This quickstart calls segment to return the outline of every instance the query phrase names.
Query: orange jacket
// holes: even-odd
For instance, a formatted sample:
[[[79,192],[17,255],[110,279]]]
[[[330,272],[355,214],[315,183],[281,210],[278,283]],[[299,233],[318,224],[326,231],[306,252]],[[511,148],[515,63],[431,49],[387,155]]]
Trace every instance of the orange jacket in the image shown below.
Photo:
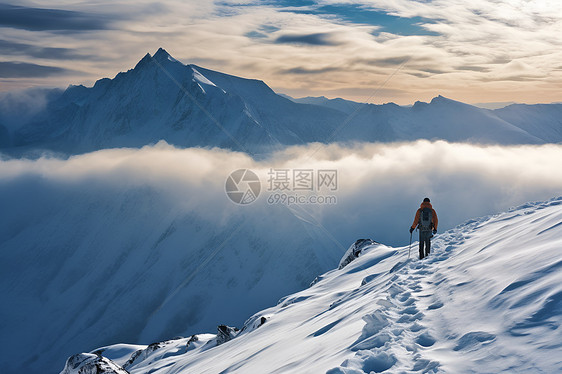
[[[414,221],[411,227],[411,228],[415,229],[417,226],[419,222],[421,211],[422,209],[426,208],[430,208],[432,211],[432,221],[433,229],[437,230],[438,222],[438,220],[436,212],[432,207],[431,203],[429,202],[422,202],[419,209],[417,210]]]

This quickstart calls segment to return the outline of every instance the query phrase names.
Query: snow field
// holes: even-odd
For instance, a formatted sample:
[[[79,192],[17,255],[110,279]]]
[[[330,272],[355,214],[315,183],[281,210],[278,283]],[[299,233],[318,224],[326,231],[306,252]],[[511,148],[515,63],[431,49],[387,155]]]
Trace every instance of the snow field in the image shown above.
[[[562,197],[545,202],[527,204],[502,214],[472,220],[435,238],[430,256],[423,260],[407,259],[407,247],[393,248],[376,243],[365,247],[359,257],[340,270],[333,270],[321,276],[310,288],[282,299],[278,305],[255,314],[236,338],[217,347],[213,335],[202,335],[196,346],[186,347],[188,338],[171,341],[127,369],[131,373],[302,373],[357,374],[377,372],[452,373],[499,373],[558,372],[561,367],[562,275],[559,270],[562,264]],[[412,244],[412,253],[417,252],[416,242]],[[266,323],[256,325],[262,316]]]

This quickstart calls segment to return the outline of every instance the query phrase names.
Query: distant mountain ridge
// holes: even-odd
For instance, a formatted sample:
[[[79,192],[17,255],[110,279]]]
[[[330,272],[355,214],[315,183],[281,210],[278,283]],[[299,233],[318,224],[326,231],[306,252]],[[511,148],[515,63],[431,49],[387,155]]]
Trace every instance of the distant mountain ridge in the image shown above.
[[[235,77],[191,65],[184,65],[174,59],[162,48],[153,56],[147,55],[131,70],[119,74],[113,79],[100,79],[93,87],[71,86],[61,95],[48,103],[46,108],[14,134],[13,144],[17,147],[40,147],[70,153],[77,153],[112,147],[137,147],[163,140],[179,146],[217,146],[246,151],[277,144],[292,144],[313,141],[315,135],[322,132],[322,128],[314,129],[300,125],[305,120],[312,125],[329,122],[331,117],[340,114],[330,110],[319,113],[312,107],[297,105],[277,95],[264,82]]]
[[[4,105],[0,102],[0,149],[7,153],[30,149],[44,149],[74,154],[115,147],[138,147],[164,140],[169,143],[182,147],[198,146],[227,148],[252,154],[271,151],[281,146],[318,142],[346,142],[353,141],[384,142],[429,139],[490,144],[530,144],[557,143],[562,141],[562,104],[534,105],[513,105],[497,110],[483,109],[439,96],[428,103],[417,102],[411,107],[402,107],[392,103],[383,105],[363,104],[341,99],[309,98],[291,100],[276,93],[262,81],[242,78],[179,62],[161,48],[153,56],[146,54],[133,69],[118,74],[112,79],[105,78],[97,81],[93,87],[71,86],[63,92],[49,95],[45,108],[29,118],[24,118],[18,128],[12,129],[2,125]]]
[[[512,134],[522,131],[535,139],[529,143],[558,143],[562,141],[562,103],[542,104],[510,104],[497,109],[488,109],[452,100],[439,95],[428,103],[417,101],[411,106],[399,106],[393,103],[378,105],[355,102],[338,98],[330,99],[323,96],[317,97],[291,98],[295,102],[316,105],[338,110],[351,115],[355,113],[368,117],[370,112],[374,121],[380,120],[374,112],[379,108],[385,107],[392,108],[396,116],[392,121],[391,128],[404,130],[401,134],[397,134],[398,140],[411,140],[420,134],[420,138],[450,140],[454,141],[473,140],[484,143],[489,143],[494,138],[498,139],[500,144],[519,144],[509,141],[503,143],[499,137],[495,137],[493,132],[503,129]],[[440,128],[452,119],[448,117],[439,118],[434,115],[445,114],[444,110],[456,109],[461,113],[472,117],[467,119],[461,115],[452,122],[458,126],[447,134]],[[483,134],[479,139],[473,137],[468,133],[457,132],[463,128],[472,132],[479,127]],[[416,133],[415,129],[420,127],[419,124],[425,125],[426,135]],[[473,120],[474,127],[468,129],[464,126],[459,125],[463,123],[470,127],[469,119]],[[494,125],[500,128],[489,128],[489,121],[495,121]],[[432,120],[428,125],[425,121]],[[417,113],[422,116],[416,117]]]

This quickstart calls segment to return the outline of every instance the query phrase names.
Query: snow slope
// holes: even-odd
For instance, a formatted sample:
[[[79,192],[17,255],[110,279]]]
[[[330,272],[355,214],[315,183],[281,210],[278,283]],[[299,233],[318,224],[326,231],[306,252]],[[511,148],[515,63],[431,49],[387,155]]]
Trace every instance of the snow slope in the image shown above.
[[[326,272],[308,289],[281,299],[277,305],[253,315],[238,333],[230,330],[233,339],[217,345],[218,334],[203,334],[188,338],[178,338],[143,347],[122,345],[104,347],[96,351],[105,364],[118,362],[130,373],[304,373],[357,374],[377,372],[454,373],[528,373],[532,372],[555,373],[562,368],[560,352],[562,345],[562,197],[544,202],[530,203],[497,215],[472,220],[434,238],[432,255],[422,261],[415,259],[415,242],[412,251],[412,258],[408,260],[408,247],[394,248],[376,243],[366,245],[357,258],[342,269]],[[76,373],[71,364],[94,358],[87,355],[73,357],[64,370],[64,374]]]
[[[562,104],[539,104],[535,105],[515,104],[499,109],[495,110],[494,114],[506,121],[513,124],[525,131],[532,134],[546,142],[558,143],[562,141]]]
[[[30,174],[14,180],[0,180],[1,212],[0,217],[0,322],[0,373],[54,373],[71,353],[122,341],[148,343],[180,334],[191,334],[212,328],[216,323],[241,324],[249,314],[272,304],[282,295],[300,290],[308,286],[315,276],[335,266],[342,252],[334,243],[298,220],[285,207],[256,205],[239,208],[227,201],[222,185],[207,184],[209,199],[224,199],[226,204],[218,210],[202,196],[192,196],[189,184],[167,181],[171,188],[186,189],[181,193],[164,190],[157,183],[136,185],[133,177],[125,172],[122,177],[127,181],[115,183],[110,175],[64,182]]]

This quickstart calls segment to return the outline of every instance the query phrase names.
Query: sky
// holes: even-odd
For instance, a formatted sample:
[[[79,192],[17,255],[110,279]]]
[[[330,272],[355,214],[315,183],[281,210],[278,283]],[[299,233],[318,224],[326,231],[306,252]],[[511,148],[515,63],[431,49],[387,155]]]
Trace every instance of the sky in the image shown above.
[[[114,76],[133,67],[147,53],[153,53],[161,46],[178,60],[234,75],[263,80],[277,92],[297,97],[312,96],[340,97],[361,102],[411,104],[417,100],[426,101],[440,94],[449,98],[469,103],[504,102],[545,103],[562,101],[562,4],[557,0],[471,0],[423,0],[418,1],[396,0],[311,0],[167,1],[131,0],[103,1],[0,1],[0,91],[11,91],[40,86],[65,87],[71,84],[92,85],[97,79]]]

